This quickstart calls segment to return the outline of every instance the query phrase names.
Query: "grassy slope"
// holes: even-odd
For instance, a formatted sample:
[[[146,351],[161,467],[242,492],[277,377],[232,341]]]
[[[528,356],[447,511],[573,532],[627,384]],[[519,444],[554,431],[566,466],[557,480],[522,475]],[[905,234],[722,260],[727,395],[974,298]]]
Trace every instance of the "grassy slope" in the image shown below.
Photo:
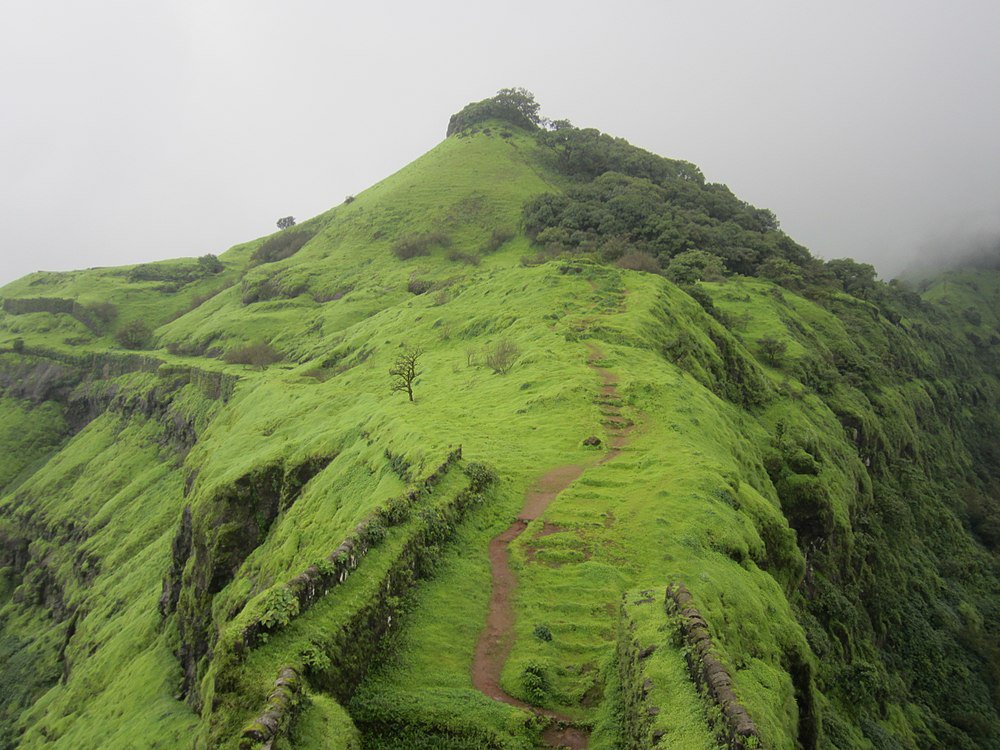
[[[540,664],[548,680],[543,702],[595,725],[594,747],[616,747],[614,652],[615,614],[624,591],[683,580],[693,592],[745,702],[772,748],[794,747],[798,720],[789,661],[796,658],[819,669],[794,611],[795,588],[805,566],[764,465],[779,421],[791,441],[822,446],[821,479],[830,489],[837,544],[849,549],[866,469],[830,407],[795,378],[794,364],[816,352],[862,353],[841,320],[813,303],[752,280],[705,286],[719,307],[737,318],[736,359],[757,372],[767,406],[749,411],[717,395],[722,356],[708,334],[729,337],[694,301],[661,278],[585,264],[522,267],[517,261],[530,247],[520,234],[477,266],[447,260],[443,249],[403,262],[389,252],[395,240],[416,232],[444,232],[455,250],[474,254],[496,228],[516,228],[525,198],[561,185],[539,165],[530,137],[455,137],[369,191],[303,225],[316,236],[291,259],[244,270],[259,240],[224,253],[225,271],[165,292],[163,282],[133,281],[117,269],[34,275],[1,289],[1,295],[111,300],[119,309],[118,319],[99,337],[65,314],[0,315],[0,346],[20,337],[31,347],[60,352],[105,351],[117,327],[138,317],[158,323],[157,344],[194,344],[210,350],[265,337],[286,354],[288,360],[261,373],[196,357],[156,356],[237,375],[242,379],[229,403],[210,402],[190,388],[177,393],[174,404],[197,419],[199,441],[189,453],[163,446],[164,419],[101,416],[2,502],[7,523],[16,529],[31,508],[47,530],[72,520],[91,531],[49,553],[40,542],[34,560],[51,560],[70,609],[82,612],[69,647],[69,678],[45,692],[22,717],[26,746],[80,747],[98,738],[104,747],[185,747],[199,717],[173,696],[178,684],[176,614],[161,625],[156,606],[181,511],[186,503],[210,520],[216,494],[260,466],[320,455],[337,456],[282,514],[210,606],[220,628],[250,602],[333,550],[361,518],[404,487],[384,452],[405,456],[415,478],[426,474],[450,445],[462,444],[466,460],[487,461],[503,479],[446,548],[435,577],[418,587],[393,652],[363,685],[349,709],[365,724],[418,725],[415,735],[384,734],[386,747],[410,746],[429,732],[488,730],[509,747],[531,746],[524,715],[473,692],[468,668],[489,595],[485,543],[511,520],[533,478],[555,465],[586,463],[585,475],[554,502],[543,519],[563,531],[537,539],[531,527],[512,551],[518,576],[517,641],[502,678],[509,693],[525,697],[524,667]],[[406,532],[404,527],[363,564],[358,574],[258,650],[231,675],[238,687],[204,710],[200,741],[233,746],[236,732],[262,706],[278,668],[337,627]],[[638,427],[624,455],[602,466],[581,440],[603,431],[587,344],[599,346]],[[0,399],[0,440],[32,425],[21,460],[3,464],[11,479],[58,447],[64,428],[57,404]],[[676,656],[663,651],[655,685],[678,710],[676,747],[710,746],[700,706]],[[40,666],[53,663],[69,620],[6,598],[4,636],[38,643]],[[355,731],[341,707],[317,690],[295,731],[296,747],[347,747]],[[388,394],[386,373],[403,343],[425,349],[415,404]],[[480,364],[482,349],[503,337],[517,341],[523,353],[513,372],[501,378]],[[767,333],[788,338],[787,360],[780,370],[752,363],[757,338]],[[882,721],[910,746],[920,710],[890,702]],[[243,288],[266,281],[280,290],[278,299],[242,305]],[[100,574],[80,582],[74,554],[100,559]],[[405,290],[411,279],[430,280],[440,288],[416,297]],[[121,381],[138,392],[156,387],[156,376]],[[842,747],[873,747],[855,728]],[[232,284],[181,317],[192,299]],[[209,700],[221,665],[214,665],[202,687]],[[543,623],[553,632],[548,643],[531,635]],[[20,693],[33,701],[38,687]]]

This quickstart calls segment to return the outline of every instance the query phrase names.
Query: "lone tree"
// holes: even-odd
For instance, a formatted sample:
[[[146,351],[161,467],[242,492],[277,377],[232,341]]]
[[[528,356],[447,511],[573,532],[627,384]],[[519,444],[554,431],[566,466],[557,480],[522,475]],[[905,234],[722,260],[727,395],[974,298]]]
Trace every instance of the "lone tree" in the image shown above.
[[[414,400],[412,387],[414,380],[421,374],[417,369],[417,362],[423,353],[422,349],[408,347],[397,358],[389,373],[392,379],[391,388],[392,392],[405,391],[408,395],[410,402]]]
[[[291,227],[295,225],[295,220],[293,216],[288,216],[277,219],[277,227],[280,229],[286,229]]]
[[[760,347],[761,355],[764,360],[769,364],[776,367],[780,365],[785,353],[787,349],[787,343],[772,336],[768,336],[763,338],[758,339],[757,343]]]

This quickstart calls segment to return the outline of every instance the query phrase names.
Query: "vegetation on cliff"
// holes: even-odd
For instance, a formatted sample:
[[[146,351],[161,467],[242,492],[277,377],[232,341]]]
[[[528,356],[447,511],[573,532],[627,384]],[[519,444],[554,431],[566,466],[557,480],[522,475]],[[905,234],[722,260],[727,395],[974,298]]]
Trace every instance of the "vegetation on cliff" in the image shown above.
[[[528,748],[547,740],[538,715],[488,698],[474,689],[469,669],[490,601],[489,541],[512,523],[532,482],[553,467],[579,466],[580,474],[510,546],[510,563],[517,576],[512,648],[500,678],[506,693],[588,729],[591,748],[660,747],[709,748],[717,743],[718,710],[690,678],[680,618],[665,607],[666,588],[683,582],[763,746],[774,748],[986,748],[1000,743],[1000,276],[994,267],[940,273],[914,286],[878,281],[870,265],[816,259],[780,230],[773,214],[745,203],[686,162],[661,158],[594,130],[545,121],[527,91],[507,90],[452,117],[447,140],[393,176],[322,215],[215,256],[115,269],[33,274],[0,289],[0,643],[4,669],[0,746],[17,747],[373,747]],[[393,392],[389,372],[405,353],[420,351],[411,394]],[[628,421],[630,441],[609,461],[608,435]],[[618,378],[613,409],[593,368]],[[498,351],[515,352],[500,368],[491,364]]]

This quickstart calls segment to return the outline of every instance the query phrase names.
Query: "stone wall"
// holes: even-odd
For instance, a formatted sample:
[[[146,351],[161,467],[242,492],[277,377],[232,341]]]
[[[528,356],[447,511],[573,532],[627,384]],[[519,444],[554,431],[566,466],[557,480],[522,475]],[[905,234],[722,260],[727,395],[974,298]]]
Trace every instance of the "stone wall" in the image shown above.
[[[763,747],[756,725],[735,693],[731,676],[716,654],[706,621],[693,603],[691,594],[681,582],[667,586],[665,604],[668,613],[679,615],[681,631],[688,650],[686,658],[692,678],[698,686],[719,709],[721,719],[717,731],[725,745],[732,750],[749,750]]]

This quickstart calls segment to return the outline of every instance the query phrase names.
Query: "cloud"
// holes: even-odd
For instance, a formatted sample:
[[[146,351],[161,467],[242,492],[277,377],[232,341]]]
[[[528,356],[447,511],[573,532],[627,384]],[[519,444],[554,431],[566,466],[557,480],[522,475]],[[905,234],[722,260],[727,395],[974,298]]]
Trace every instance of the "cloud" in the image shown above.
[[[454,2],[333,5],[315,0],[204,3],[98,2],[9,3],[0,33],[0,80],[6,104],[0,131],[0,218],[4,227],[0,284],[35,269],[64,269],[215,252],[270,231],[277,216],[317,214],[405,165],[442,139],[450,113],[507,85],[533,89],[547,114],[622,136],[659,154],[693,161],[745,199],[776,212],[789,234],[824,257],[856,256],[891,276],[933,246],[946,253],[951,230],[1000,214],[1000,96],[1000,55],[992,33],[1000,24],[1000,5],[986,2],[810,5],[788,2],[690,4],[636,1],[611,12],[605,2],[522,2],[486,7]]]

